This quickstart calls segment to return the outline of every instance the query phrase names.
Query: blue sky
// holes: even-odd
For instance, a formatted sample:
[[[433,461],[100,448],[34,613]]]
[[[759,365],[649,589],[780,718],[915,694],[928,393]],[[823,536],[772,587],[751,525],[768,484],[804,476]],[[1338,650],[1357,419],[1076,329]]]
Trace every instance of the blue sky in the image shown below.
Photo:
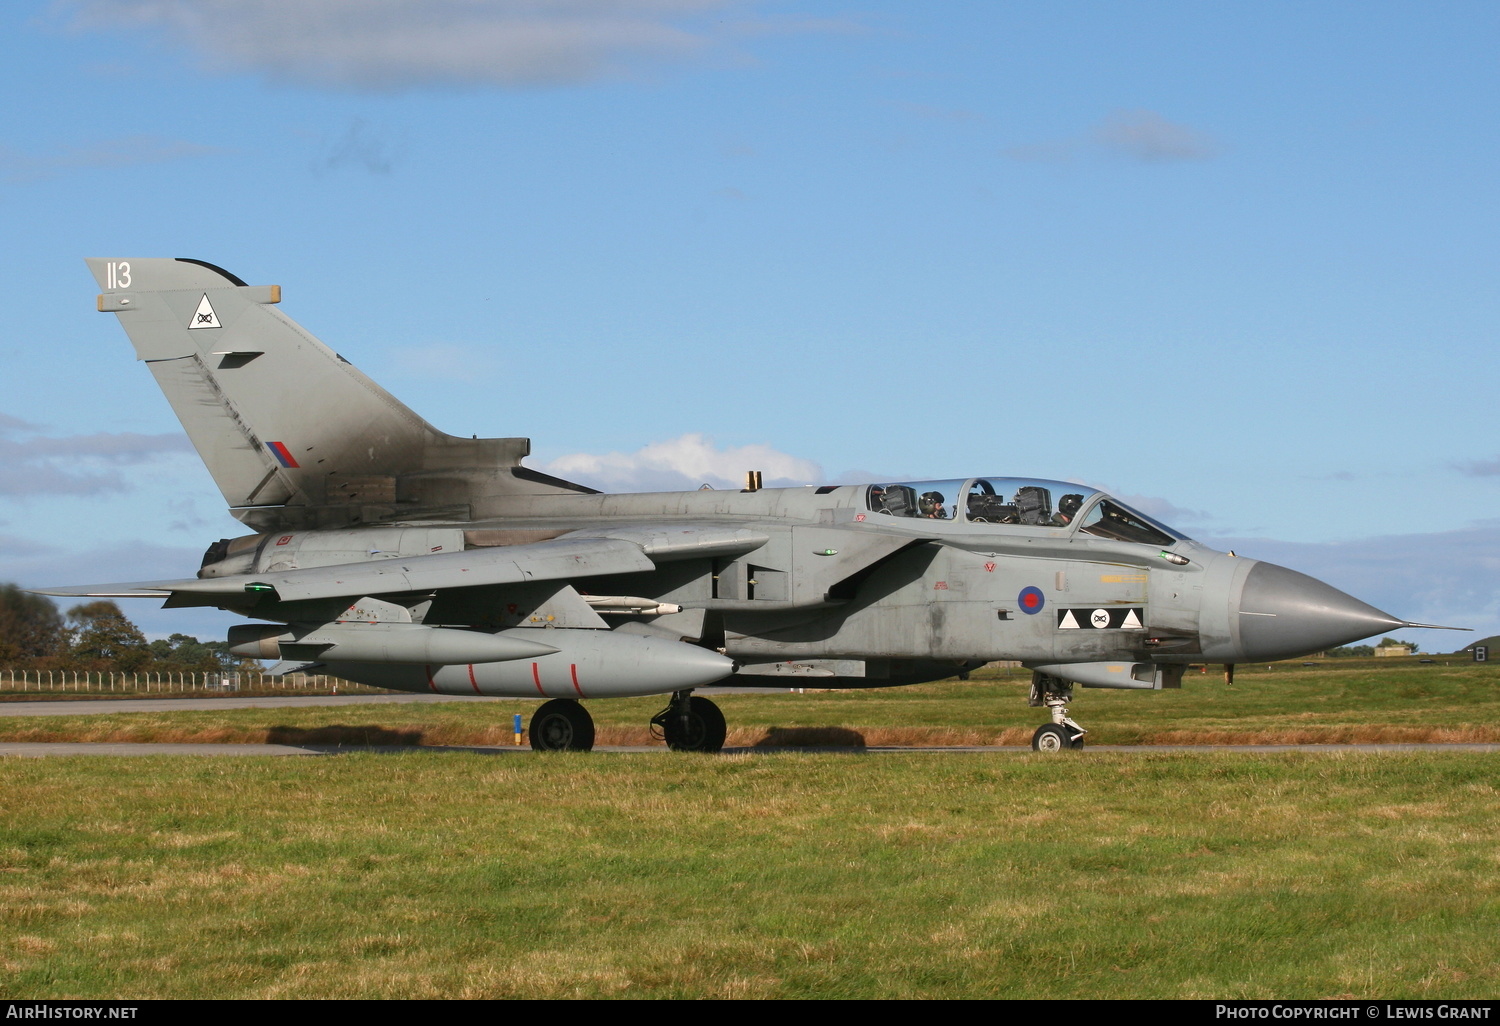
[[[1476,3],[783,3],[719,0],[176,0],[39,0],[0,7],[0,264],[8,294],[0,324],[0,577],[32,585],[190,575],[207,541],[240,533],[114,320],[97,314],[82,256],[193,256],[284,291],[284,310],[446,431],[534,438],[533,464],[612,488],[691,487],[757,468],[788,482],[989,474],[1077,479],[1121,493],[1197,538],[1314,573],[1398,615],[1500,632],[1499,444],[1489,390],[1496,377],[1500,6]],[[232,617],[129,607],[149,631],[216,634]],[[1458,636],[1411,633],[1430,648],[1462,643]]]

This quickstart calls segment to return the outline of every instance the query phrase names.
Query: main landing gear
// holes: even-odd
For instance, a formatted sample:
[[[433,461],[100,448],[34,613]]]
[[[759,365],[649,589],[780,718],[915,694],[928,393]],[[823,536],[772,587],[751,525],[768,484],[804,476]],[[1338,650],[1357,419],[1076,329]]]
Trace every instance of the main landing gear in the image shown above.
[[[726,723],[723,714],[713,702],[685,691],[673,692],[669,706],[652,718],[653,735],[664,738],[670,749],[681,751],[717,752],[722,749],[727,733]]]
[[[534,751],[590,751],[594,745],[595,729],[592,717],[578,701],[571,699],[554,699],[543,704],[532,716],[530,722],[530,742]]]
[[[1067,715],[1067,705],[1073,698],[1073,682],[1034,672],[1029,703],[1032,707],[1047,707],[1053,721],[1036,729],[1032,739],[1032,747],[1034,751],[1047,753],[1083,747],[1083,735],[1088,732]]]
[[[724,716],[715,703],[686,691],[673,692],[669,706],[650,720],[654,736],[664,739],[670,749],[682,751],[717,752],[722,749],[727,732]],[[595,741],[595,727],[591,716],[581,703],[572,699],[554,699],[543,704],[532,716],[530,722],[530,744],[534,751],[591,751]]]

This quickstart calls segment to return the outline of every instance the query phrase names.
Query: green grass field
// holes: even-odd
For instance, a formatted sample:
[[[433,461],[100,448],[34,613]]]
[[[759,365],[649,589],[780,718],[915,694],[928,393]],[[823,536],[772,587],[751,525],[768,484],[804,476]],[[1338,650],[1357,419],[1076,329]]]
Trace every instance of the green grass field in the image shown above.
[[[1496,757],[1474,753],[1088,754],[1078,757],[919,753],[870,757],[827,754],[489,756],[417,751],[303,759],[12,759],[0,763],[0,994],[6,997],[1195,997],[1492,997],[1500,987],[1500,833]]]
[[[0,759],[0,997],[904,997],[1487,998],[1500,991],[1500,756],[1475,752],[1360,753],[1334,748],[1316,753],[837,754],[793,753],[490,756],[432,749],[305,758],[72,758]],[[1080,690],[1075,709],[1094,742],[1496,739],[1500,669],[1379,661],[1243,668],[1231,686],[1215,671],[1161,693]],[[1025,742],[1043,715],[1025,705],[1025,677],[1015,675],[881,691],[721,696],[737,744],[860,737],[875,743]],[[535,702],[0,717],[0,740],[273,740],[448,744],[509,743],[511,714]],[[660,699],[590,702],[603,741],[636,741]]]
[[[1078,689],[1072,713],[1089,731],[1090,744],[1317,743],[1459,741],[1500,741],[1500,666],[1454,661],[1449,665],[1383,660],[1333,660],[1307,668],[1298,663],[1241,669],[1232,686],[1217,672],[1187,675],[1182,689],[1154,692]],[[968,681],[863,691],[723,695],[716,698],[728,718],[731,746],[862,742],[872,745],[1027,744],[1035,727],[1046,720],[1045,711],[1027,707],[1028,675],[998,671]],[[528,715],[540,702],[455,702],[436,705],[238,709],[206,707],[200,712],[144,712],[98,716],[0,717],[0,741],[199,741],[208,742],[506,744],[512,740],[512,713]],[[599,727],[599,744],[647,744],[649,717],[664,705],[661,698],[588,702]]]

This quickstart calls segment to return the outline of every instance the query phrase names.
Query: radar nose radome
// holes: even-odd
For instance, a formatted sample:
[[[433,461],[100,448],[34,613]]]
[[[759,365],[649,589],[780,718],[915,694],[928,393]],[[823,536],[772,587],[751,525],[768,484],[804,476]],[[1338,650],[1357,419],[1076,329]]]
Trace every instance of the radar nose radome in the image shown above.
[[[1408,624],[1317,579],[1272,563],[1260,562],[1250,570],[1243,587],[1239,604],[1240,647],[1246,662],[1258,662],[1294,657],[1339,646]]]

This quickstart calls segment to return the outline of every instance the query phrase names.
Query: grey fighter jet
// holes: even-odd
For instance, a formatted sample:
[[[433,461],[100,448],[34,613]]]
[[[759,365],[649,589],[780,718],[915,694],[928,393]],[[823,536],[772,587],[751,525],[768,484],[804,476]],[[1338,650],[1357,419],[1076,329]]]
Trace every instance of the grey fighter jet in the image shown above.
[[[202,260],[88,259],[99,286],[98,310],[115,314],[158,383],[247,535],[210,544],[196,578],[45,590],[48,595],[164,598],[167,607],[213,606],[264,622],[230,629],[233,652],[277,662],[273,672],[312,671],[397,691],[545,698],[529,723],[536,749],[589,749],[595,732],[583,700],[662,694],[672,696],[653,722],[673,749],[716,751],[727,736],[721,711],[693,689],[710,684],[868,689],[957,677],[994,660],[1017,660],[1033,671],[1032,704],[1050,710],[1032,743],[1041,752],[1078,747],[1085,732],[1067,713],[1074,688],[1176,689],[1190,662],[1237,664],[1297,656],[1412,625],[1294,570],[1208,548],[1107,494],[1073,483],[1001,476],[796,488],[761,488],[753,475],[744,489],[607,495],[524,467],[528,438],[459,438],[440,432],[279,311],[279,286],[253,286]]]

